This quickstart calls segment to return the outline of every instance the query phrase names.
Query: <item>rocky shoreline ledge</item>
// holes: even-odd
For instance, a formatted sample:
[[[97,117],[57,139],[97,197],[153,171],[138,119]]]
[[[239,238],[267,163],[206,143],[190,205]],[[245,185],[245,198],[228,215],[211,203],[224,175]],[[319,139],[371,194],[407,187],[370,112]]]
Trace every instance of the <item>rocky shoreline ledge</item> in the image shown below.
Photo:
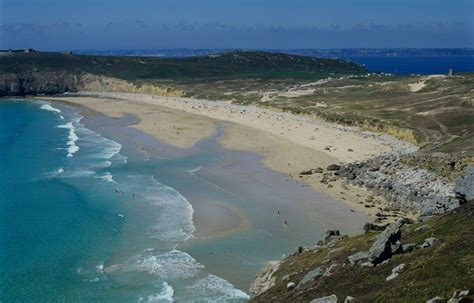
[[[326,184],[338,178],[343,180],[346,185],[363,187],[372,192],[373,196],[368,198],[364,206],[368,208],[376,207],[380,210],[374,223],[382,223],[389,216],[383,212],[399,213],[400,217],[410,214],[414,217],[424,220],[431,216],[445,213],[458,207],[472,196],[472,189],[469,189],[469,184],[473,184],[474,178],[473,173],[474,167],[463,161],[457,161],[447,156],[444,161],[452,170],[458,172],[466,170],[466,176],[450,180],[446,178],[441,178],[434,171],[407,164],[417,157],[413,154],[391,153],[365,161],[346,164],[333,164],[324,169],[321,167],[301,172],[301,175],[322,174],[321,182]],[[382,205],[378,205],[375,196],[383,197],[386,202]]]

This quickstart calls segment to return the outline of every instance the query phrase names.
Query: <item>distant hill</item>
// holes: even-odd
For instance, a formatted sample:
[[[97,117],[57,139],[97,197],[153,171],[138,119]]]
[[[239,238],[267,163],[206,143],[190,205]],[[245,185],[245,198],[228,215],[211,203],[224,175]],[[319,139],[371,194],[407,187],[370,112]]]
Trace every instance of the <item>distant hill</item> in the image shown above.
[[[66,54],[50,52],[15,53],[0,53],[0,74],[11,73],[17,74],[31,72],[48,72],[87,73],[119,78],[127,80],[164,79],[218,78],[229,79],[246,77],[272,79],[279,78],[318,79],[330,76],[366,74],[366,68],[355,63],[336,59],[327,59],[285,54],[255,51],[235,51],[221,54],[182,58],[133,57],[129,56],[99,56]]]

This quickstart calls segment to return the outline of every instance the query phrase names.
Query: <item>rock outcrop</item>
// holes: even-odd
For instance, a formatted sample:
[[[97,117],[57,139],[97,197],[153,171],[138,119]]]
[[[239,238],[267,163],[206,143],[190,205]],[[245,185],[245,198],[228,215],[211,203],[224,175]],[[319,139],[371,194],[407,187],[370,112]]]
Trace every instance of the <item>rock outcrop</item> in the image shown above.
[[[85,73],[73,73],[57,71],[53,72],[49,72],[31,71],[33,72],[15,73],[8,73],[0,74],[0,96],[14,96],[37,95],[52,95],[70,92],[86,91],[101,92],[105,91],[110,92],[144,93],[147,94],[165,96],[183,96],[184,92],[161,85],[145,84],[138,85],[121,79]]]
[[[46,95],[58,94],[66,92],[76,92],[79,84],[79,77],[70,73],[62,72],[37,72],[33,71],[18,74],[10,73],[4,74],[0,74],[0,96],[14,96],[37,95],[47,94]]]
[[[386,155],[360,163],[354,163],[343,166],[334,173],[337,175],[346,179],[349,184],[366,187],[377,195],[383,196],[389,203],[391,208],[395,210],[403,209],[412,212],[419,213],[422,218],[444,213],[460,206],[460,201],[455,196],[453,186],[437,177],[435,173],[428,170],[419,168],[406,166],[401,163],[400,155]],[[464,189],[463,185],[465,181],[459,181],[459,188],[464,192],[470,192]],[[473,180],[469,178],[466,184],[470,184]]]
[[[401,237],[401,232],[400,228],[404,225],[405,221],[402,219],[400,219],[395,222],[389,225],[384,231],[379,234],[369,250],[368,255],[368,259],[371,263],[376,264],[380,263],[384,261],[400,251],[401,247],[400,241]]]
[[[279,261],[270,261],[265,264],[256,275],[256,276],[249,289],[252,294],[258,295],[266,291],[275,285],[276,278],[272,275],[277,271],[279,267],[280,263]]]

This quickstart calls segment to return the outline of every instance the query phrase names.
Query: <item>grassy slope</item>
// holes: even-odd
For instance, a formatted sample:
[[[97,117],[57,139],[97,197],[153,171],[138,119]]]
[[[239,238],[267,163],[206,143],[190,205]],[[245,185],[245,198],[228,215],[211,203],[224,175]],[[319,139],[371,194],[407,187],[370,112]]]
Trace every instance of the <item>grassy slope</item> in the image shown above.
[[[474,206],[471,202],[452,212],[432,219],[429,222],[409,225],[402,229],[402,243],[422,243],[425,238],[434,237],[440,240],[439,244],[422,250],[395,256],[386,264],[382,264],[374,268],[363,268],[359,266],[349,266],[347,257],[359,251],[368,250],[376,235],[372,233],[341,240],[332,248],[325,248],[316,252],[307,252],[285,259],[276,274],[277,284],[265,293],[255,298],[253,302],[308,302],[315,298],[335,294],[342,300],[347,296],[354,296],[358,302],[423,302],[436,296],[450,298],[455,290],[474,289],[474,239]],[[339,264],[332,276],[317,279],[302,289],[287,290],[286,285],[290,280],[298,284],[306,272],[322,265],[328,266],[331,262]],[[386,278],[394,267],[402,263],[406,265],[405,270],[394,280],[386,282]],[[423,232],[414,232],[414,228],[427,223],[430,228]],[[291,273],[296,273],[286,281],[282,281],[282,277]],[[341,250],[328,255],[328,251],[343,247]]]
[[[338,60],[316,58],[265,52],[232,52],[221,55],[181,58],[131,57],[106,56],[66,55],[58,53],[50,53],[38,52],[36,53],[20,53],[0,56],[0,73],[16,73],[34,71],[65,71],[74,73],[85,72],[136,81],[137,80],[168,79],[172,80],[209,79],[263,78],[270,79],[275,78],[316,79],[326,77],[330,74],[362,74],[367,72],[365,68],[354,63]]]

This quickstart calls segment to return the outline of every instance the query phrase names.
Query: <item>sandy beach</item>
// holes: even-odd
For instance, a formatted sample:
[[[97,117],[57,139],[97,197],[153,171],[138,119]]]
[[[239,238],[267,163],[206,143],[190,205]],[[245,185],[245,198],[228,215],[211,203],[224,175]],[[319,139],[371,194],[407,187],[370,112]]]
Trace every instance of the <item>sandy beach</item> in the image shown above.
[[[372,216],[380,210],[376,208],[367,208],[363,205],[370,193],[361,188],[343,185],[339,180],[333,180],[328,184],[321,183],[322,174],[315,174],[301,177],[300,172],[310,169],[320,167],[324,168],[333,163],[345,163],[362,160],[395,150],[400,150],[414,148],[392,138],[354,128],[325,122],[314,117],[308,117],[251,106],[241,106],[219,101],[211,101],[177,97],[166,97],[127,93],[97,93],[85,92],[73,96],[55,97],[46,99],[81,105],[111,117],[121,117],[126,114],[137,115],[139,122],[132,126],[141,132],[149,134],[166,143],[179,147],[190,147],[200,140],[214,134],[217,124],[224,125],[224,133],[217,141],[226,148],[253,152],[262,155],[264,164],[274,170],[284,174],[305,186],[309,186],[335,199],[343,201],[351,206]],[[384,201],[381,197],[374,197],[377,204],[383,208]]]

